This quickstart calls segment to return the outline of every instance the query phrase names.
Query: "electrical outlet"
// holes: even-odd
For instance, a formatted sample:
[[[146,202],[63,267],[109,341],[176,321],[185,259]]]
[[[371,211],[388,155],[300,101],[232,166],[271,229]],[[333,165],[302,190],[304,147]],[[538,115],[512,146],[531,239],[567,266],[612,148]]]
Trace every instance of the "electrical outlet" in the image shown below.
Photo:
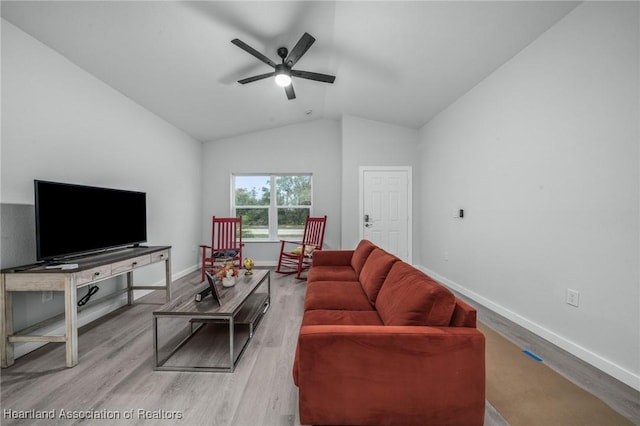
[[[579,306],[579,293],[577,290],[567,289],[566,302],[568,304],[577,307]]]
[[[42,303],[48,303],[52,301],[53,301],[53,291],[43,291],[42,294]]]
[[[449,260],[449,255],[448,251],[444,251],[443,255],[443,259],[445,262]]]

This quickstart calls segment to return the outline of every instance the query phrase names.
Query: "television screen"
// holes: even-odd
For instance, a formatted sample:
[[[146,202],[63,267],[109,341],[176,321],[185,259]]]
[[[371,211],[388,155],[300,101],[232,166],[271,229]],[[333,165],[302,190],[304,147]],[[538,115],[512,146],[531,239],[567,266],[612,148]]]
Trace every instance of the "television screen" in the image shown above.
[[[35,180],[36,247],[38,260],[49,260],[146,242],[146,194],[142,192],[129,191],[63,183]]]

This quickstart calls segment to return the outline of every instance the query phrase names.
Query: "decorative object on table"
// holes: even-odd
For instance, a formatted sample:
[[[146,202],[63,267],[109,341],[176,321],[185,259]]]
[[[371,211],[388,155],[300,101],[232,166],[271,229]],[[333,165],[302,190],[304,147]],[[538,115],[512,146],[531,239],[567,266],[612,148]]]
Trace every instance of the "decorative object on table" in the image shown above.
[[[211,294],[214,301],[220,306],[222,306],[222,300],[219,292],[215,284],[216,282],[215,278],[206,270],[205,275],[208,282],[208,286],[199,292],[195,294],[195,302],[202,302],[207,295]]]
[[[211,294],[211,289],[208,287],[195,294],[195,302],[201,302],[207,295]]]
[[[209,287],[201,291],[195,295],[195,301],[200,302],[210,293],[215,302],[220,306],[222,306],[222,299],[217,287],[215,281],[214,277],[207,271],[205,273],[207,281],[208,281]]]
[[[218,275],[221,280],[224,287],[231,287],[235,285],[238,277],[239,273],[238,269],[231,263],[227,263],[218,270]]]
[[[253,259],[251,258],[245,258],[243,262],[243,265],[245,269],[246,270],[245,275],[251,275],[253,274],[252,270],[255,264]]]
[[[234,277],[226,277],[222,279],[222,283],[223,287],[232,287],[236,285],[237,281],[237,277],[233,276]]]

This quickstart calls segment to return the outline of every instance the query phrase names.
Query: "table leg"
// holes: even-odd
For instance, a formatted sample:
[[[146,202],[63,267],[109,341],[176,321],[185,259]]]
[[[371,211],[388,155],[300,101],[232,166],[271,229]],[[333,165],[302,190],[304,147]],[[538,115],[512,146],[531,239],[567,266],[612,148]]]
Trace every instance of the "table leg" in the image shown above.
[[[158,320],[157,316],[153,315],[153,337],[154,359],[154,368],[159,367],[158,356]]]
[[[267,276],[267,284],[268,288],[267,293],[267,303],[270,307],[271,286],[270,277],[270,271],[268,271]]]
[[[229,336],[230,340],[229,344],[230,350],[230,372],[233,372],[235,368],[234,357],[235,359],[234,352],[234,320],[233,316],[230,316],[229,321]]]
[[[65,288],[64,292],[65,302],[65,315],[66,337],[66,363],[67,367],[73,367],[78,364],[78,338],[77,315],[77,295],[75,285],[69,276],[65,280]]]
[[[127,303],[129,306],[132,305],[134,299],[133,298],[133,272],[131,271],[132,272],[127,272],[126,276],[127,290]]]
[[[8,336],[13,333],[12,297],[11,292],[7,292],[6,289],[5,275],[3,273],[0,279],[0,319],[3,324],[0,324],[2,339],[0,342],[0,365],[3,369],[14,364],[14,344],[8,340]]]
[[[166,295],[166,302],[170,302],[172,297],[171,292],[172,277],[171,274],[171,265],[170,260],[171,256],[169,256],[165,261],[165,273]]]

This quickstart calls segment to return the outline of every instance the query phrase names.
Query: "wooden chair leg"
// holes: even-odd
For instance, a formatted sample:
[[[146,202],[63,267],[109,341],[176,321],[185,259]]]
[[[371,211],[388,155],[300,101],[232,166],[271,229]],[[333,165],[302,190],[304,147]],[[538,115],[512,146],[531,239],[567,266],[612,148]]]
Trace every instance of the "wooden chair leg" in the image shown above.
[[[297,264],[297,272],[296,277],[297,279],[301,279],[302,263],[301,257],[300,259],[299,257]]]
[[[278,265],[276,269],[276,272],[281,273],[282,261],[283,258],[284,242],[281,242],[281,249],[280,251]]]
[[[298,260],[297,274],[296,278],[299,280],[306,280],[306,277],[302,277],[302,274],[304,262],[304,256],[300,256]]]

